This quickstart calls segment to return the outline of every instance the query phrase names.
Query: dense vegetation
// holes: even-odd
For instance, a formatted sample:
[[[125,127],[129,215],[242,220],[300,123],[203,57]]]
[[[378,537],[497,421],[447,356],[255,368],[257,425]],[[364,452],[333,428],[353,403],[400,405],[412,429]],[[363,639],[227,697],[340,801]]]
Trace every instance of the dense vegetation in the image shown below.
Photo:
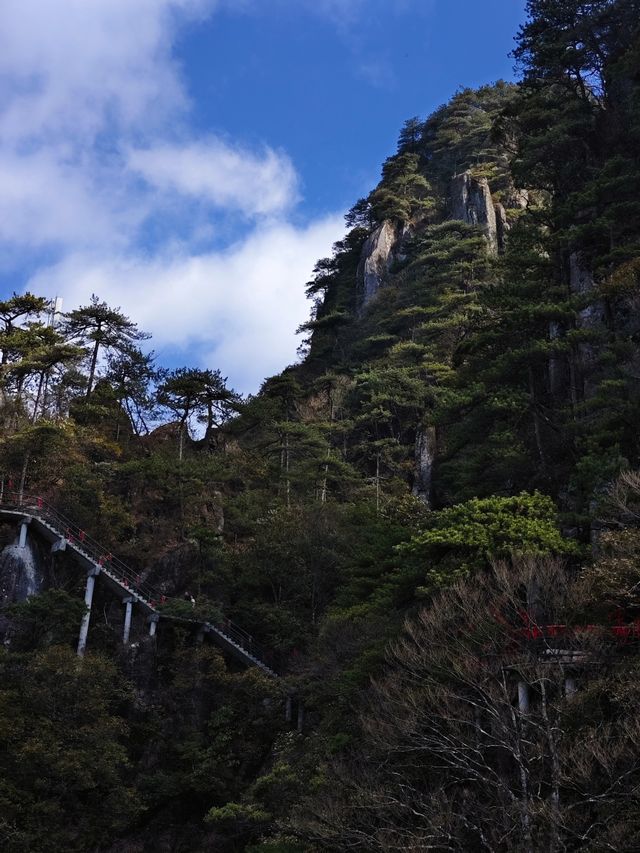
[[[306,286],[313,305],[299,364],[266,381],[258,395],[242,401],[216,369],[163,369],[139,345],[148,335],[98,298],[62,317],[48,317],[46,300],[27,293],[0,302],[0,398],[2,492],[41,493],[169,596],[194,598],[202,618],[225,612],[277,654],[283,676],[275,682],[255,671],[236,671],[212,645],[198,645],[188,627],[166,627],[153,639],[138,625],[130,648],[121,647],[121,606],[103,589],[82,664],[72,651],[82,610],[82,579],[66,556],[40,555],[46,580],[42,594],[3,606],[0,696],[0,844],[7,852],[205,850],[298,853],[317,851],[442,851],[639,850],[640,785],[637,633],[640,579],[640,314],[640,3],[636,0],[532,0],[514,49],[521,82],[462,90],[427,119],[409,118],[376,188],[346,215],[348,231]],[[378,269],[375,293],[366,292],[367,261],[381,234],[391,235],[391,249]],[[301,734],[284,718],[286,696],[306,712]],[[475,215],[458,203],[462,185],[475,193]],[[555,626],[562,644],[549,640],[545,626]],[[525,710],[518,685],[530,686]]]

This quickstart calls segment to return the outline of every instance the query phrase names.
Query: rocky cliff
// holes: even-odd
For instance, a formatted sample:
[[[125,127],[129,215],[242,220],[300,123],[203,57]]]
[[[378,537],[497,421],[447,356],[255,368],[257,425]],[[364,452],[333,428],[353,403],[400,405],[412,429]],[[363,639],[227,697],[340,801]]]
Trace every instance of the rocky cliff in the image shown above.
[[[449,213],[451,219],[462,221],[470,225],[479,226],[483,231],[491,254],[497,254],[499,247],[498,225],[495,208],[488,180],[483,177],[478,178],[473,176],[468,170],[452,178]],[[501,226],[503,235],[506,214],[503,222],[501,216]]]
[[[383,285],[387,277],[393,262],[394,250],[398,236],[396,227],[390,220],[386,220],[376,228],[375,228],[367,239],[363,247],[361,259],[358,269],[357,276],[360,310],[365,308]]]

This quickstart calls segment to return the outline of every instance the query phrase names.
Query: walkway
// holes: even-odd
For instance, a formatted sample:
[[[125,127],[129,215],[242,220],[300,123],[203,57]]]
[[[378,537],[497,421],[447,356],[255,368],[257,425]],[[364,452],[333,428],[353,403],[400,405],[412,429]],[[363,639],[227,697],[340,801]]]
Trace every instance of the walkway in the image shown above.
[[[256,666],[269,676],[276,677],[277,673],[267,664],[268,654],[257,645],[249,633],[225,619],[217,623],[175,616],[163,612],[163,607],[173,600],[157,592],[128,566],[100,545],[40,497],[11,494],[0,495],[0,518],[17,521],[21,527],[19,544],[23,547],[26,543],[27,529],[31,528],[52,544],[51,552],[68,551],[87,572],[85,599],[87,610],[83,618],[78,645],[78,654],[83,656],[86,646],[95,579],[99,576],[115,594],[120,597],[125,607],[123,642],[128,643],[134,605],[146,615],[149,626],[149,633],[153,636],[160,621],[186,622],[197,627],[199,636],[208,638],[228,654],[247,666]]]

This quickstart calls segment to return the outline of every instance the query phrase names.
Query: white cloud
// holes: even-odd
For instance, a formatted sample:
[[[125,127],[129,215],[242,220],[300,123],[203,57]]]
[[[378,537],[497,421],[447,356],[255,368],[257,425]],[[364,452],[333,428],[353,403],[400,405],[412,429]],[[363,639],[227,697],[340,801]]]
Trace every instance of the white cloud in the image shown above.
[[[166,144],[153,148],[132,150],[129,154],[129,166],[158,188],[208,200],[216,206],[237,209],[246,214],[270,214],[287,209],[297,200],[297,175],[289,158],[268,148],[259,154],[233,147],[214,138],[181,146]]]
[[[71,148],[92,139],[107,127],[146,127],[167,117],[185,105],[186,99],[177,69],[171,58],[171,44],[178,19],[206,14],[214,8],[211,0],[31,0],[3,0],[0,9],[0,71],[4,106],[0,120],[0,130],[5,141],[61,136]]]
[[[205,14],[214,8],[215,0],[4,0],[0,6],[0,186],[0,242],[28,250],[45,245],[62,251],[92,245],[120,244],[136,237],[138,227],[153,210],[153,198],[134,187],[136,176],[127,171],[121,148],[142,135],[154,139],[185,118],[188,101],[170,51],[179,20]]]
[[[30,248],[53,245],[63,250],[88,245],[118,245],[125,241],[125,236],[144,219],[146,208],[141,201],[124,192],[124,188],[105,179],[105,171],[97,166],[90,168],[67,163],[52,150],[42,149],[33,153],[23,154],[0,147],[0,240],[5,243]]]
[[[69,305],[86,304],[92,292],[114,305],[120,305],[142,328],[153,331],[153,346],[161,352],[164,347],[178,347],[185,352],[185,361],[196,359],[201,364],[220,369],[233,385],[244,392],[255,391],[265,376],[273,374],[295,360],[297,341],[294,329],[309,316],[309,305],[304,294],[304,284],[310,277],[314,263],[343,232],[342,218],[334,215],[301,229],[285,223],[272,223],[259,227],[245,240],[224,251],[193,255],[188,251],[155,258],[126,255],[114,258],[99,258],[81,254],[69,257],[55,267],[39,271],[28,284],[30,290],[52,296],[63,292]]]
[[[211,15],[218,7],[243,8],[246,0],[1,0],[0,15],[0,258],[30,266],[40,250],[47,259],[24,286],[36,292],[64,297],[66,310],[88,301],[92,292],[121,308],[155,336],[152,343],[157,350],[183,348],[185,361],[219,367],[242,391],[256,390],[263,378],[295,359],[295,327],[309,315],[303,287],[317,258],[327,254],[342,230],[339,217],[330,217],[301,228],[286,222],[298,194],[298,177],[288,156],[267,146],[253,150],[226,138],[196,135],[190,128],[190,102],[172,51],[181,22]],[[253,221],[245,238],[226,250],[211,251],[240,213]],[[161,249],[144,242],[146,225],[152,233],[169,235]]]

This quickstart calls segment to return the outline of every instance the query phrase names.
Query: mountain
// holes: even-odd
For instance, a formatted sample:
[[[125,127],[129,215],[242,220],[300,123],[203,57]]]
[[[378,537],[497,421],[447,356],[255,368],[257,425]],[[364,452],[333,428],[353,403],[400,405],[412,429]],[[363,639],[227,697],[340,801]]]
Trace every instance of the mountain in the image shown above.
[[[640,316],[640,6],[636,0],[532,0],[514,49],[521,80],[461,90],[429,117],[408,119],[376,187],[346,214],[347,232],[306,285],[312,306],[297,364],[266,380],[258,395],[242,401],[217,370],[160,368],[137,347],[145,335],[122,312],[94,299],[59,322],[42,322],[47,301],[28,293],[0,303],[2,585],[0,719],[0,839],[6,851],[82,851],[213,850],[230,852],[640,850],[638,672],[640,556]],[[91,605],[86,656],[75,657],[84,597]],[[16,508],[33,519],[22,545],[10,517]],[[57,507],[50,538],[41,535],[46,505]],[[123,643],[125,613],[133,620]]]

